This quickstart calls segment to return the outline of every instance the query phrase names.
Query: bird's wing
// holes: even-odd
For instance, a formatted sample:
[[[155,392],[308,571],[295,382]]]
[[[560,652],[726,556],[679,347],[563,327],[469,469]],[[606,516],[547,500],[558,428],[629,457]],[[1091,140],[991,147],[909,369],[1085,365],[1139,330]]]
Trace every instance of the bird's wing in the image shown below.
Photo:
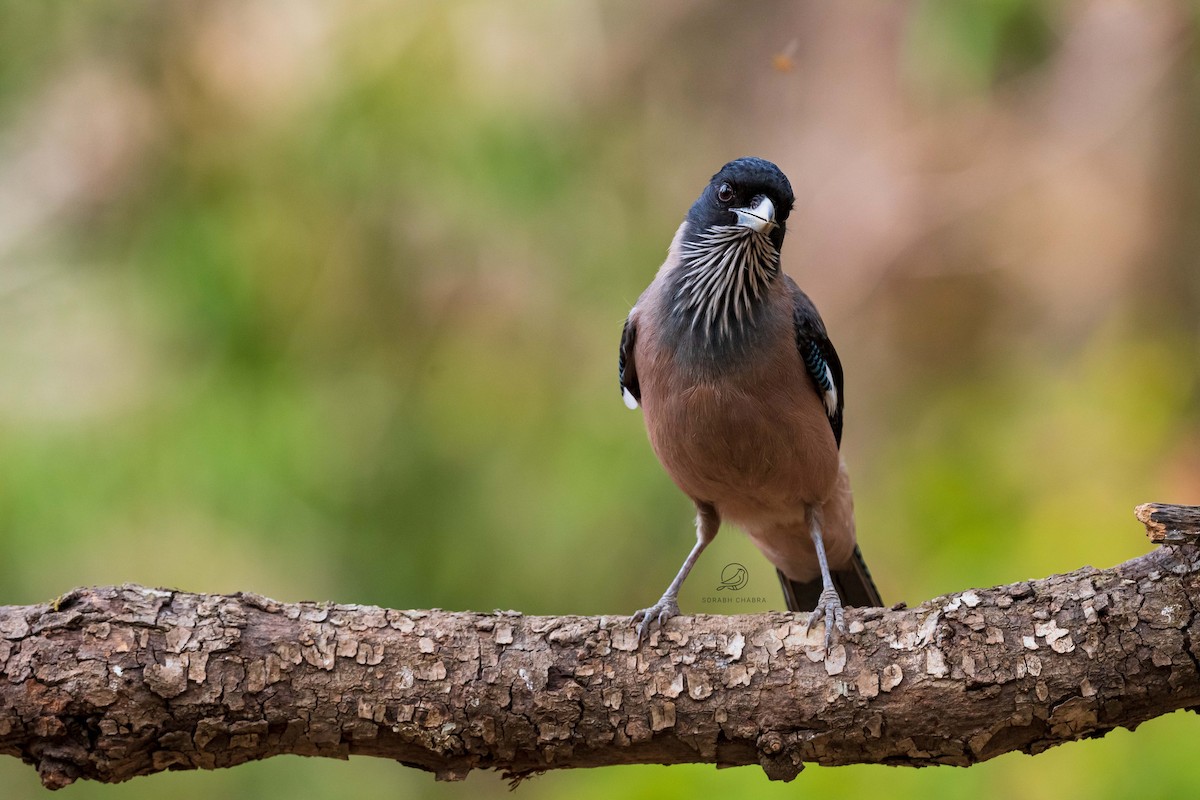
[[[844,399],[843,392],[843,372],[839,357],[827,334],[824,324],[815,306],[809,298],[786,274],[785,279],[792,293],[796,345],[816,391],[821,395],[829,421],[839,447],[842,433]]]
[[[621,336],[618,365],[620,386],[625,404],[629,409],[636,409],[640,402],[640,387],[637,375],[634,354],[637,331],[637,310],[635,306],[625,321]]]

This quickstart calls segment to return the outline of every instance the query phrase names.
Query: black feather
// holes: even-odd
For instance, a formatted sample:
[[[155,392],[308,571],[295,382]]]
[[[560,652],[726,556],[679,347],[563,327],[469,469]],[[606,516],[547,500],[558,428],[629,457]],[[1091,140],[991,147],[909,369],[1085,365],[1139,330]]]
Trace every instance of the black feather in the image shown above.
[[[623,327],[619,349],[618,374],[621,391],[629,391],[636,401],[641,402],[640,387],[633,361],[633,353],[636,340],[636,324],[631,314],[626,320]]]
[[[791,278],[785,275],[784,279],[791,290],[793,298],[793,310],[796,344],[799,353],[813,382],[814,390],[823,395],[830,388],[829,377],[832,376],[832,387],[836,392],[836,405],[832,412],[827,408],[827,415],[839,447],[843,429],[844,383],[843,369],[837,353],[827,334],[824,323],[811,300],[795,283]]]
[[[845,606],[865,608],[884,606],[883,602],[870,574],[859,548],[855,546],[853,561],[846,568],[832,571],[831,576],[839,596]],[[824,586],[821,578],[802,583],[790,580],[782,572],[778,572],[788,610],[793,611],[812,611],[817,604]]]

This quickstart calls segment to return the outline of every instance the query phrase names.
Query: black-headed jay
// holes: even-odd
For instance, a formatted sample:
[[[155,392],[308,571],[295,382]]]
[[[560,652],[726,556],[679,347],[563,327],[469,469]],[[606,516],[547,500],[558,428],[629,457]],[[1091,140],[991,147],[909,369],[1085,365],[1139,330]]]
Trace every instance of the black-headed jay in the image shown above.
[[[857,546],[851,489],[840,449],[844,400],[842,366],[813,302],[780,267],[780,252],[794,198],[788,178],[772,163],[758,158],[742,158],[726,164],[710,181],[675,234],[664,263],[627,318],[620,343],[619,378],[626,405],[642,408],[651,445],[670,476],[697,508],[697,542],[659,602],[634,614],[640,642],[656,620],[660,625],[678,612],[677,595],[684,580],[724,519],[743,529],[778,571],[789,611],[815,609],[808,623],[824,618],[827,650],[836,630],[844,631],[842,604],[879,607],[882,603]]]

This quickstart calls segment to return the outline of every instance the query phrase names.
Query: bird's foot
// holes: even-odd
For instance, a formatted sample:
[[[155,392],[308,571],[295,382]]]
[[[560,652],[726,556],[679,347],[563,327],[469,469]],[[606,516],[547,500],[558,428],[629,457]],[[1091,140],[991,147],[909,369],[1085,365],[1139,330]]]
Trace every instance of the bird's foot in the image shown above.
[[[662,597],[656,604],[648,608],[637,611],[632,616],[632,622],[637,625],[637,640],[639,647],[649,633],[652,624],[655,620],[661,628],[667,620],[680,614],[676,596],[667,594]]]
[[[825,624],[825,649],[827,654],[831,651],[838,635],[846,633],[846,628],[842,604],[836,590],[831,586],[826,586],[819,597],[817,604],[814,610],[809,616],[806,628],[806,635],[810,632],[818,620],[823,620]]]

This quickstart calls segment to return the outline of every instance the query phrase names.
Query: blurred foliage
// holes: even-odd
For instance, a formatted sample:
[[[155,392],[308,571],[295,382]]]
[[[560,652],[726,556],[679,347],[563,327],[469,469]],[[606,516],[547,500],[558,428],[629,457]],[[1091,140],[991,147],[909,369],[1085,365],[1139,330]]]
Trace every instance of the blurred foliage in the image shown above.
[[[729,158],[752,153],[778,161],[798,188],[785,264],[821,305],[848,370],[847,452],[855,478],[861,543],[887,599],[916,602],[938,593],[1121,561],[1146,549],[1130,510],[1139,501],[1200,502],[1199,327],[1200,97],[1192,10],[1185,4],[954,2],[860,4],[671,2],[658,4],[318,3],[5,3],[0,32],[0,601],[37,603],[79,584],[137,583],[404,607],[517,608],[528,613],[627,613],[656,599],[691,544],[689,505],[662,472],[614,385],[619,327],[706,177]],[[795,792],[925,797],[1180,796],[1191,786],[1189,766],[1175,756],[1196,722],[1178,715],[1031,759],[1013,754],[972,769],[809,768],[792,787],[767,784],[759,769],[635,768],[548,774],[520,787],[522,797],[794,796]],[[280,759],[218,773],[157,775],[117,787],[75,785],[71,797],[344,797],[348,792],[463,797],[507,795],[493,774],[449,786],[387,762]],[[782,604],[769,567],[741,535],[723,534],[684,588],[684,611],[707,611],[726,562],[749,566],[748,611]],[[42,797],[32,768],[0,760],[4,798]]]
[[[1050,6],[1021,0],[992,0],[976,3],[962,3],[951,0],[925,0],[914,7],[909,32],[908,50],[913,81],[964,94],[985,92],[1003,79],[1028,73],[1048,57],[1055,43]]]

